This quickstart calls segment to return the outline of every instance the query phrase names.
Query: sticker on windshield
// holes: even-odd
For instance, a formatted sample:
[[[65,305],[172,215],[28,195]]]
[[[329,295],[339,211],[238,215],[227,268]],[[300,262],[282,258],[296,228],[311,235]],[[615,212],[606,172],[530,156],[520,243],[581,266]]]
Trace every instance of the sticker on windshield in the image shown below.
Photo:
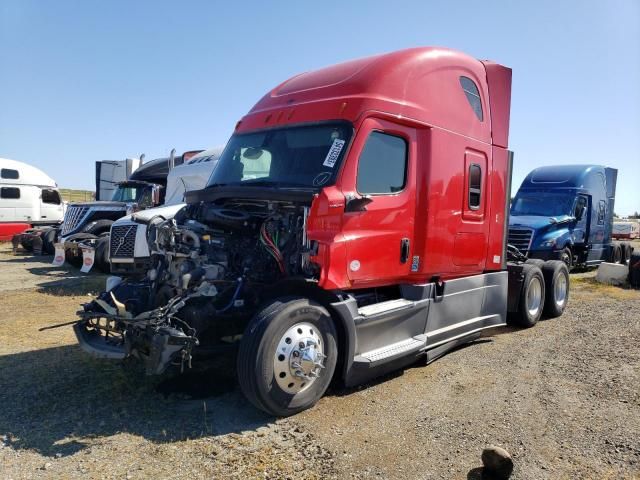
[[[317,175],[313,180],[313,186],[321,186],[323,185],[331,178],[332,174],[329,170],[328,172],[323,172]]]
[[[330,168],[333,168],[345,144],[345,140],[339,139],[334,139],[332,146],[331,146],[327,155],[322,165]]]

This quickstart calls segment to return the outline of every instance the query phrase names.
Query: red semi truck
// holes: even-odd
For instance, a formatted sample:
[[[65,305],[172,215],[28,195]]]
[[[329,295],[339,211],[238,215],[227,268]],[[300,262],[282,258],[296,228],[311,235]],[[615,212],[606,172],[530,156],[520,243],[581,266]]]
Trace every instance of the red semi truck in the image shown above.
[[[85,306],[74,329],[83,349],[95,356],[119,360],[131,355],[140,359],[149,373],[163,373],[170,365],[184,367],[214,354],[236,353],[240,388],[255,406],[276,415],[290,415],[313,405],[324,393],[333,378],[352,385],[414,361],[422,355],[430,362],[453,348],[477,338],[482,330],[511,322],[523,326],[534,326],[545,310],[549,317],[562,315],[568,299],[568,271],[561,261],[526,261],[514,249],[508,264],[507,234],[512,156],[508,149],[511,82],[511,69],[444,48],[417,48],[356,60],[295,76],[268,92],[236,126],[207,188],[187,194],[187,206],[172,220],[157,219],[147,227],[152,268],[143,277],[127,279]]]

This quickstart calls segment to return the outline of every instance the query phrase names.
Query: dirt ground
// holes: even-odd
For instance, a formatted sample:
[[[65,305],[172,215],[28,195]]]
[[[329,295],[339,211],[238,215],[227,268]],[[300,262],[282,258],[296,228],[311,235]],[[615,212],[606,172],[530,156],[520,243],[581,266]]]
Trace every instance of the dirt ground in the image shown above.
[[[531,330],[494,329],[472,344],[449,354],[430,365],[419,364],[360,388],[332,390],[315,408],[289,419],[274,419],[253,409],[241,396],[229,364],[216,369],[172,378],[147,378],[134,367],[90,359],[78,349],[70,326],[41,332],[37,328],[74,319],[74,311],[104,286],[104,275],[86,276],[27,257],[13,257],[5,244],[0,252],[0,479],[78,478],[307,478],[480,479],[481,449],[490,444],[503,446],[515,457],[514,479],[640,478],[640,291],[600,286],[593,281],[594,272],[572,275],[570,303],[564,317],[543,321]]]

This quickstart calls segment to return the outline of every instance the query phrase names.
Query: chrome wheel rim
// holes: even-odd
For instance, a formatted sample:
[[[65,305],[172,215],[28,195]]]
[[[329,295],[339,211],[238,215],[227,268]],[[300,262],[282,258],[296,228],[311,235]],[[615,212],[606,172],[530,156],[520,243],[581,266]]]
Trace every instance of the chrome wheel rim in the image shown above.
[[[322,338],[317,327],[309,323],[303,322],[294,325],[287,330],[278,343],[273,362],[274,374],[278,386],[287,393],[295,395],[309,388],[321,374],[326,357]]]
[[[556,280],[554,287],[554,294],[555,302],[558,307],[563,307],[565,303],[567,295],[568,287],[567,279],[564,274],[560,274]]]
[[[527,292],[526,303],[526,307],[528,312],[531,317],[535,317],[540,309],[542,301],[542,286],[539,278],[534,277],[529,284],[529,288]]]

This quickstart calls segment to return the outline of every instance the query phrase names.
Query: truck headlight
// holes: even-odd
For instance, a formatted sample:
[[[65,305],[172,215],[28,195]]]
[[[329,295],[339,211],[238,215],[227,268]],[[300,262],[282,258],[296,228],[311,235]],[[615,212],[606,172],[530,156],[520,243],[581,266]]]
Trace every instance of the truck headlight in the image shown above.
[[[543,242],[541,244],[542,247],[555,247],[556,243],[556,241],[555,239],[551,239]]]

